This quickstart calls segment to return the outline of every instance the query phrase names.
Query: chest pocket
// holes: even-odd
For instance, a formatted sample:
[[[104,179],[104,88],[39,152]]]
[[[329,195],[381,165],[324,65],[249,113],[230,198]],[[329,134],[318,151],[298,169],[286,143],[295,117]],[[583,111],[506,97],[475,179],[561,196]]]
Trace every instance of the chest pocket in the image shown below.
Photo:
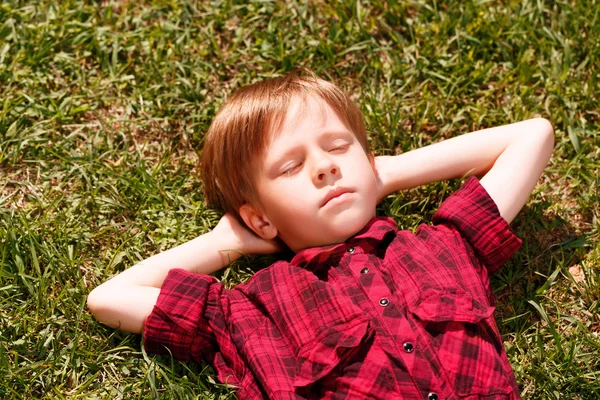
[[[493,315],[494,307],[483,304],[461,288],[455,287],[453,288],[433,289],[429,289],[422,293],[420,295],[411,307],[411,312],[417,316],[420,320],[430,322],[447,322],[451,321],[475,324]]]
[[[334,388],[334,381],[336,376],[343,375],[343,370],[351,364],[359,366],[372,342],[374,337],[374,332],[369,323],[366,319],[359,318],[350,322],[338,325],[324,330],[314,341],[301,348],[297,356],[297,365],[295,377],[293,384],[297,393],[301,395],[314,395],[319,392],[325,392]]]
[[[428,338],[455,390],[460,396],[509,394],[513,389],[508,378],[513,372],[505,367],[506,358],[502,340],[497,330],[493,316],[494,307],[488,305],[479,301],[461,288],[454,287],[441,289],[429,289],[422,293],[415,301],[408,304],[408,308],[421,324],[427,334]]]
[[[249,361],[250,369],[266,387],[270,398],[277,397],[276,392],[293,393],[301,398],[318,398],[320,393],[332,392],[339,389],[340,382],[339,377],[359,370],[375,338],[374,330],[364,312],[353,305],[350,301],[327,282],[322,281],[307,271],[295,271],[296,273],[287,275],[288,279],[277,282],[269,292],[272,297],[261,301],[265,322],[240,343],[243,348],[242,352]],[[283,372],[275,378],[273,365]]]

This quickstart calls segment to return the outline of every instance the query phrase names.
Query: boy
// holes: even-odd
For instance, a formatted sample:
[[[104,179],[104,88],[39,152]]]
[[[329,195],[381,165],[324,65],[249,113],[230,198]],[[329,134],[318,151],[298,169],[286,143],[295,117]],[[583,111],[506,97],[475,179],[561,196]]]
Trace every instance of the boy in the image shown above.
[[[515,399],[520,395],[493,316],[494,302],[488,274],[496,271],[520,248],[521,242],[507,227],[528,198],[550,157],[554,141],[552,126],[542,118],[467,134],[397,156],[373,157],[359,110],[344,92],[308,71],[297,72],[242,88],[227,101],[212,123],[203,148],[203,179],[208,202],[226,212],[213,231],[139,263],[90,292],[88,306],[99,322],[131,332],[143,333],[146,350],[159,353],[171,352],[178,359],[210,362],[222,381],[236,386],[240,398]],[[400,231],[392,219],[374,216],[377,202],[390,193],[433,181],[479,174],[468,178],[460,189],[444,201],[433,218],[434,226],[422,224],[416,232]],[[243,254],[264,254],[279,251],[285,245],[296,254],[290,261],[280,261],[254,275],[251,280],[229,291],[209,275]]]

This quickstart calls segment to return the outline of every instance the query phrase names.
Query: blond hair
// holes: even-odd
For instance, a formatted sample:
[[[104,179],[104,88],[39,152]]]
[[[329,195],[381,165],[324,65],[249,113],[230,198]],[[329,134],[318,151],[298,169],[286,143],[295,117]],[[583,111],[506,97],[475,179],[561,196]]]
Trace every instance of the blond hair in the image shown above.
[[[207,202],[210,207],[233,213],[239,219],[238,210],[245,203],[260,207],[259,196],[256,185],[256,178],[262,167],[262,160],[274,134],[281,126],[285,119],[292,99],[297,98],[306,99],[313,96],[322,99],[329,105],[344,124],[355,136],[368,155],[370,151],[365,128],[361,112],[349,96],[333,84],[317,77],[312,71],[305,69],[297,69],[283,76],[264,80],[239,89],[227,100],[215,117],[206,135],[203,148],[201,173]]]

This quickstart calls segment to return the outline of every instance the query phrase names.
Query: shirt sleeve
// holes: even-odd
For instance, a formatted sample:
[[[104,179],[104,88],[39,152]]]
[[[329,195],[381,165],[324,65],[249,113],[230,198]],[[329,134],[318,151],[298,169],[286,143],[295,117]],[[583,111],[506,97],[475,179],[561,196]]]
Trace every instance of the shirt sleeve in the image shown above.
[[[215,337],[205,317],[209,296],[216,296],[220,285],[213,276],[193,274],[181,269],[171,269],[165,279],[155,306],[146,320],[143,334],[145,349],[151,352],[161,354],[171,352],[174,358],[184,361],[193,360],[197,362],[207,357],[214,347],[215,343]]]
[[[221,382],[233,385],[240,385],[247,371],[245,364],[238,351],[231,336],[228,291],[212,276],[192,273],[182,269],[171,269],[165,278],[155,306],[145,322],[143,336],[145,349],[149,352],[161,354],[170,354],[176,359],[182,361],[206,362],[214,367]]]
[[[475,176],[471,176],[463,184],[460,189],[455,192],[442,203],[433,218],[433,223],[437,225],[444,223],[453,226],[470,244],[478,257],[486,266],[490,273],[497,272],[512,256],[521,246],[522,242],[510,229],[508,223],[501,217],[498,207],[488,193]]]

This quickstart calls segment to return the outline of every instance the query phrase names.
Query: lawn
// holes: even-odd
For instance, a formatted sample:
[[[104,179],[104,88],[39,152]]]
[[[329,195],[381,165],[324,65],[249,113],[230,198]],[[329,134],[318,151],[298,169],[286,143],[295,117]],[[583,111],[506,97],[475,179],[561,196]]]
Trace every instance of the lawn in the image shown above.
[[[212,229],[221,215],[204,204],[198,169],[204,135],[218,107],[235,88],[303,65],[347,90],[362,108],[376,154],[397,154],[470,131],[540,116],[552,121],[556,137],[555,153],[529,201],[511,226],[525,244],[493,280],[497,303],[496,318],[524,399],[600,399],[600,100],[600,4],[597,0],[451,1],[342,0],[334,1],[109,1],[0,1],[0,399],[99,398],[235,398],[232,389],[218,383],[210,366],[186,364],[144,353],[139,336],[119,332],[97,323],[86,308],[86,296],[96,285],[145,258]],[[377,213],[394,217],[400,228],[414,230],[420,222],[429,222],[439,203],[461,184],[458,180],[432,184],[385,198]],[[272,259],[246,257],[217,275],[230,286],[243,282]]]

